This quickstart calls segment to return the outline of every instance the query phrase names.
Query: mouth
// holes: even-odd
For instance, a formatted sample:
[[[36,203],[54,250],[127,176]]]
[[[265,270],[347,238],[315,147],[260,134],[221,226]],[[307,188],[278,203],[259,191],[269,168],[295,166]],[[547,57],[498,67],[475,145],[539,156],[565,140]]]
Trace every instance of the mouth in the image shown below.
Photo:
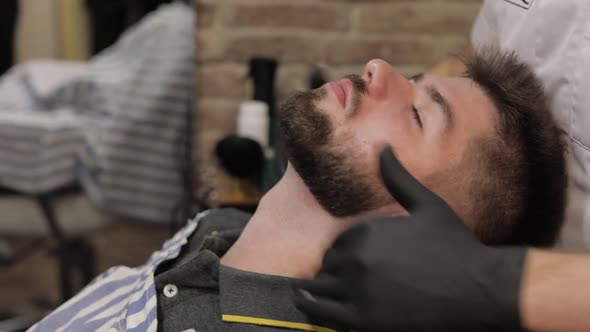
[[[335,82],[331,82],[328,84],[329,88],[334,94],[343,108],[346,108],[347,102],[348,97],[352,88],[352,81],[349,79],[343,79]]]

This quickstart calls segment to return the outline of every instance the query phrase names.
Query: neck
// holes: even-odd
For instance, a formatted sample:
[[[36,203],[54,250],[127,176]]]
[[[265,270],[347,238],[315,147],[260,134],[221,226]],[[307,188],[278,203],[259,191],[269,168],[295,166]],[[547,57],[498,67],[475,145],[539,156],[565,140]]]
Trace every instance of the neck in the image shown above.
[[[253,272],[297,278],[312,278],[320,269],[324,254],[338,236],[354,222],[351,218],[336,218],[327,213],[318,203],[290,164],[284,176],[262,199],[257,210],[245,228],[240,237],[220,261],[224,265]]]

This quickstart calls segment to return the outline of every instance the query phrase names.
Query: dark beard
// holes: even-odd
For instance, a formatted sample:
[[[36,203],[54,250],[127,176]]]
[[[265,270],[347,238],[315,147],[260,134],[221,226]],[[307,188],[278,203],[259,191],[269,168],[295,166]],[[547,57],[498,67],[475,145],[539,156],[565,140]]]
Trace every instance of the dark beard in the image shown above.
[[[366,157],[356,149],[352,140],[344,138],[337,143],[334,135],[334,127],[327,114],[316,108],[316,103],[326,96],[327,90],[322,89],[306,92],[299,92],[289,98],[282,106],[279,115],[279,123],[285,139],[285,143],[290,162],[318,202],[327,212],[336,217],[344,217],[356,215],[379,207],[392,202],[391,197],[383,197],[376,187],[376,170],[367,170],[363,162]],[[351,77],[357,95],[353,100],[352,117],[359,106],[361,96],[364,89],[364,81],[358,77]]]

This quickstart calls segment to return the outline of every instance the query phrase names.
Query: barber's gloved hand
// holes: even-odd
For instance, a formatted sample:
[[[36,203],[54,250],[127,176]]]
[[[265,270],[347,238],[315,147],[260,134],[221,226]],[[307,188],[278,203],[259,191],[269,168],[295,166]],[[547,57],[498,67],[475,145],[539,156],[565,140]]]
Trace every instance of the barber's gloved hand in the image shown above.
[[[492,248],[482,244],[443,200],[424,187],[405,170],[388,147],[380,155],[381,175],[390,193],[411,214],[406,217],[376,219],[354,227],[340,236],[325,256],[322,269],[315,279],[297,284],[301,288],[298,306],[311,315],[357,330],[384,331],[521,331],[519,308],[519,290],[526,252],[525,248]]]

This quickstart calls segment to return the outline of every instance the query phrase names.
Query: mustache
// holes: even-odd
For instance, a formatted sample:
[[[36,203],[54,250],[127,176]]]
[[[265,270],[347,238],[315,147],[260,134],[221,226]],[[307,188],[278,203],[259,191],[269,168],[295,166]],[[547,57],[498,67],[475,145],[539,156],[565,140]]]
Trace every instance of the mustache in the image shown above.
[[[344,77],[351,80],[353,84],[353,88],[354,92],[358,94],[362,94],[366,93],[366,89],[367,89],[365,80],[362,79],[360,75],[354,74],[349,74]]]
[[[353,86],[351,100],[351,108],[350,112],[349,117],[354,117],[358,112],[360,108],[361,104],[362,96],[366,93],[367,89],[366,82],[359,75],[353,74],[344,76],[351,81]]]

